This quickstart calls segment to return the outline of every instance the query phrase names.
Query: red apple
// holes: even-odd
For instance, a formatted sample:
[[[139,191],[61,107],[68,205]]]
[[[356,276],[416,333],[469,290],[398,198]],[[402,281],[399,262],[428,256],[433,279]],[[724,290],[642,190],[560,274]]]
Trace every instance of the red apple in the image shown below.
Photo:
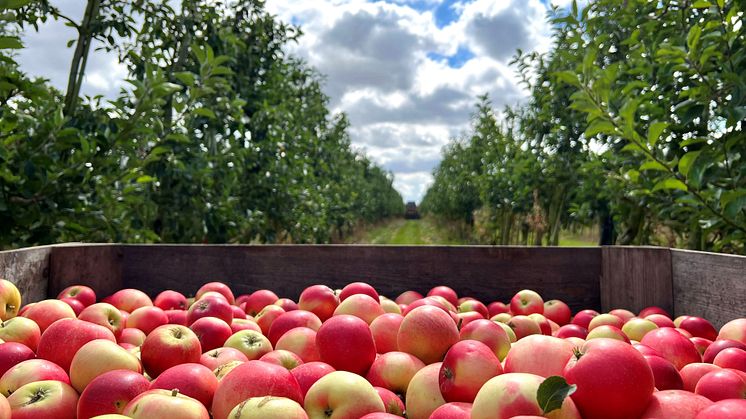
[[[9,368],[0,378],[0,392],[4,396],[9,396],[16,390],[26,384],[37,381],[54,380],[70,384],[70,380],[67,374],[63,369],[52,362],[40,359],[28,359]]]
[[[41,333],[39,327],[33,320],[23,317],[14,317],[0,323],[0,340],[7,342],[13,342],[20,343],[26,346],[30,349],[35,352],[37,349]]]
[[[186,363],[171,367],[163,372],[153,381],[150,384],[149,390],[158,389],[170,390],[175,388],[179,389],[180,393],[193,398],[197,400],[205,406],[211,406],[214,394],[218,384],[218,380],[210,369],[200,364],[190,363]]]
[[[683,389],[683,380],[675,366],[667,360],[659,356],[649,355],[644,357],[645,358],[653,373],[655,383],[655,387],[659,390],[679,390]]]
[[[526,315],[534,313],[543,314],[544,308],[544,302],[540,295],[534,291],[530,290],[521,290],[511,300],[510,304],[511,312],[515,315]]]
[[[97,303],[87,307],[78,315],[78,319],[100,325],[106,327],[113,333],[115,337],[119,337],[122,331],[125,327],[125,321],[119,309],[108,303]]]
[[[401,314],[405,316],[410,312],[416,308],[423,306],[433,306],[441,309],[447,313],[451,313],[453,306],[449,307],[450,303],[442,297],[440,299],[435,297],[436,296],[432,296],[417,300],[410,304],[403,310]]]
[[[718,339],[713,342],[707,349],[702,357],[702,362],[708,363],[712,363],[717,354],[724,349],[733,347],[741,349],[746,350],[746,344],[735,340],[729,339]]]
[[[126,328],[122,330],[117,342],[121,344],[123,343],[127,343],[137,347],[141,346],[144,342],[146,338],[146,334],[142,330],[133,328]]]
[[[169,320],[168,323],[171,324],[176,324],[186,326],[188,326],[187,322],[187,318],[188,312],[185,310],[164,310]]]
[[[234,407],[243,401],[251,397],[268,396],[286,397],[298,403],[302,403],[303,399],[298,382],[288,370],[280,366],[260,361],[248,361],[237,366],[220,380],[215,393],[212,405],[212,412],[214,419],[227,419],[229,414]]]
[[[42,334],[53,322],[62,319],[73,319],[77,317],[73,309],[67,304],[59,300],[51,299],[49,300],[44,300],[36,303],[23,314],[23,317],[26,317],[36,322]]]
[[[397,336],[403,317],[402,315],[393,313],[387,313],[374,319],[370,326],[371,331],[373,335],[377,351],[380,354],[398,350]]]
[[[212,296],[205,296],[193,303],[190,307],[187,314],[187,324],[190,325],[200,318],[207,317],[215,317],[222,320],[229,325],[233,319],[233,313],[230,304],[223,298]]]
[[[471,403],[484,383],[493,377],[502,374],[503,370],[499,360],[492,350],[482,343],[474,340],[464,340],[458,342],[451,347],[443,360],[439,374],[439,385],[442,396],[448,402],[462,402]]]
[[[63,319],[54,323],[46,330],[42,333],[37,352],[38,357],[55,363],[67,371],[69,371],[72,360],[77,351],[85,344],[96,339],[106,339],[112,342],[116,342],[114,335],[108,328],[92,323],[76,319]]]
[[[645,356],[657,356],[662,357],[660,353],[656,350],[646,345],[638,343],[631,345],[642,354]]]
[[[529,317],[524,315],[516,315],[511,318],[507,323],[515,333],[517,339],[519,340],[527,336],[537,334],[542,334],[541,328],[538,323]]]
[[[342,419],[356,419],[373,412],[385,412],[385,406],[377,391],[363,378],[356,374],[345,371],[334,371],[322,377],[308,389],[304,403],[304,408],[310,418],[317,418],[332,417]]]
[[[571,396],[584,418],[597,418],[618,419],[637,417],[644,411],[654,390],[654,376],[644,357],[630,345],[616,340],[600,338],[586,342],[569,361],[563,374],[568,383],[577,385],[577,391]]]
[[[314,285],[307,288],[301,293],[298,304],[299,309],[309,311],[315,314],[321,321],[325,321],[333,315],[334,311],[339,304],[339,298],[332,289],[324,285]]]
[[[539,335],[531,335],[519,340],[513,344],[505,359],[504,368],[506,373],[515,373],[515,372],[535,374],[546,378],[555,375],[562,375],[565,367],[572,356],[575,346],[566,340],[555,337]]]
[[[428,297],[433,296],[439,296],[446,299],[451,305],[458,306],[458,297],[456,292],[452,289],[446,286],[438,286],[431,289],[427,294]]]
[[[490,379],[480,390],[476,397],[472,407],[471,419],[514,418],[523,415],[542,415],[542,410],[537,399],[538,388],[545,379],[536,375],[524,373],[506,373]],[[578,409],[570,397],[564,399],[560,408],[552,412],[549,416],[555,418],[580,419]]]
[[[219,367],[232,361],[248,362],[248,358],[240,351],[234,348],[224,347],[214,349],[210,350],[203,353],[200,358],[200,363],[212,371],[213,371]]]
[[[150,383],[142,374],[129,370],[114,370],[105,373],[93,379],[81,394],[77,406],[77,419],[88,419],[101,415],[122,413],[126,405],[138,395],[148,390]]]
[[[316,331],[321,327],[321,321],[314,313],[303,310],[293,310],[295,311],[286,312],[277,317],[272,323],[270,327],[267,336],[273,346],[275,346],[280,337],[286,332],[297,327],[306,327]]]
[[[678,327],[688,331],[694,336],[704,338],[713,341],[717,338],[718,333],[712,324],[708,321],[700,317],[685,316],[676,327]]]
[[[727,399],[746,399],[746,380],[733,370],[722,369],[715,371],[711,371],[700,378],[696,385],[695,393],[703,396],[715,402]]]
[[[599,315],[598,311],[592,310],[582,310],[575,315],[572,320],[572,323],[580,326],[586,329],[588,329],[591,319]]]
[[[72,308],[76,316],[80,314],[83,310],[86,307],[80,301],[72,298],[63,298],[59,300],[65,303]]]
[[[570,323],[562,326],[559,328],[556,334],[556,337],[563,338],[574,337],[584,339],[587,337],[588,333],[587,329],[582,326],[575,324]]]
[[[153,303],[157,307],[165,311],[170,310],[187,310],[187,298],[181,293],[176,291],[170,290],[166,290],[157,295]]]
[[[738,318],[730,321],[722,326],[717,337],[717,340],[725,339],[729,339],[738,341],[746,345],[746,318]]]
[[[505,359],[511,347],[510,338],[505,330],[494,322],[490,320],[483,319],[474,321],[461,328],[460,333],[460,340],[467,340],[469,339],[479,341],[488,346],[501,361]]]
[[[202,317],[193,322],[189,327],[195,334],[198,337],[202,351],[208,351],[217,348],[222,347],[226,341],[233,333],[231,327],[222,320],[215,317]]]
[[[665,327],[649,331],[640,342],[654,349],[664,358],[670,361],[679,370],[685,365],[696,362],[701,362],[702,358],[692,342],[672,328]]]
[[[705,363],[692,363],[683,367],[679,372],[683,382],[683,389],[690,392],[694,392],[696,388],[696,385],[703,376],[710,372],[720,370],[722,369],[716,365]]]
[[[473,311],[469,311],[471,312],[459,313],[456,314],[457,318],[457,327],[460,329],[466,326],[473,321],[478,320],[485,319],[480,313]],[[547,329],[549,326],[547,322]]]
[[[105,298],[103,301],[129,313],[133,312],[135,309],[146,306],[152,306],[153,302],[148,295],[141,291],[136,289],[123,289],[116,292],[110,296]]]
[[[559,300],[549,300],[544,303],[544,311],[543,313],[546,318],[553,321],[561,326],[565,325],[569,323],[571,318],[571,310],[567,304]]]
[[[71,298],[78,301],[85,307],[89,306],[95,303],[97,298],[95,293],[93,289],[87,286],[81,285],[72,285],[74,286],[69,286],[63,290],[58,294],[57,299]]]
[[[370,285],[366,283],[362,282],[354,282],[345,286],[339,294],[340,301],[345,301],[349,296],[361,294],[367,295],[374,299],[375,301],[379,301],[379,295],[375,289]]]
[[[715,357],[712,363],[722,368],[730,368],[746,372],[746,351],[738,348],[726,348],[719,352]]]
[[[256,360],[265,354],[273,350],[272,346],[268,339],[259,332],[252,330],[243,330],[233,334],[225,342],[223,346],[236,349],[243,353],[249,360]]]
[[[280,298],[274,292],[267,290],[257,290],[246,299],[244,310],[248,315],[255,316],[263,309],[267,306],[271,305]]]
[[[79,393],[83,391],[88,384],[96,377],[106,372],[121,369],[126,369],[142,373],[142,367],[139,359],[134,355],[114,342],[104,339],[97,339],[89,342],[82,346],[75,354],[70,365],[70,380],[71,384]]]
[[[232,332],[235,333],[241,330],[254,330],[260,332],[262,331],[259,325],[253,320],[247,318],[247,319],[234,318],[230,325]]]
[[[704,397],[686,391],[678,390],[667,390],[663,391],[654,392],[652,398],[645,411],[639,419],[660,419],[665,418],[688,419],[694,419],[699,412],[713,404],[711,401]]]
[[[441,394],[439,384],[439,374],[442,363],[438,362],[428,365],[417,372],[410,382],[405,399],[406,403],[406,412],[408,419],[429,419],[430,415],[440,406],[446,403]]]
[[[373,298],[366,294],[354,294],[343,300],[342,300],[334,312],[334,316],[341,315],[352,315],[360,318],[369,324],[376,318],[384,314],[385,313],[378,300]]]
[[[230,412],[229,417],[233,419],[265,419],[278,418],[287,419],[308,419],[308,416],[303,409],[300,404],[290,399],[282,397],[267,396],[263,397],[252,397],[242,402],[238,405]]]
[[[638,317],[645,318],[652,314],[657,314],[665,316],[669,318],[670,319],[671,317],[669,313],[665,310],[659,307],[653,306],[652,306],[642,309],[638,315]]]
[[[636,317],[635,314],[628,310],[624,309],[615,309],[608,312],[611,314],[621,318],[625,323],[632,319]]]
[[[231,290],[226,284],[219,282],[212,282],[205,284],[199,289],[195,295],[195,300],[199,300],[207,292],[217,292],[223,295],[229,304],[234,304],[235,300],[234,295]]]
[[[76,408],[78,401],[78,394],[71,386],[63,382],[51,380],[28,383],[16,390],[7,400],[11,408],[13,419],[34,419],[43,418],[66,419],[76,419]]]
[[[423,295],[415,291],[410,290],[402,293],[394,300],[398,304],[409,304],[419,299],[425,298]]]
[[[704,338],[698,337],[694,337],[690,338],[690,340],[695,346],[700,354],[703,356],[707,349],[713,342]]]
[[[129,402],[122,412],[123,415],[134,419],[166,418],[173,419],[209,419],[210,416],[206,408],[196,400],[192,398],[179,393],[179,389],[168,390],[157,389],[146,391],[137,396]]]
[[[394,351],[383,354],[377,357],[371,366],[366,376],[367,380],[374,386],[381,387],[403,396],[406,392],[408,385],[412,378],[420,369],[424,368],[425,364],[416,357],[407,353]]]
[[[459,331],[450,316],[444,311],[435,307],[426,305],[418,307],[408,313],[404,318],[400,326],[397,338],[397,343],[400,351],[409,353],[416,356],[426,364],[437,362],[441,361],[450,347],[459,340]]]
[[[263,355],[259,360],[281,366],[287,370],[291,370],[298,366],[303,364],[302,359],[297,355],[292,352],[285,350],[274,350]]]
[[[274,349],[290,351],[295,354],[304,362],[312,362],[320,360],[320,356],[316,342],[316,331],[305,327],[296,327],[284,333],[277,342]]]
[[[293,301],[293,300],[286,298],[281,298],[276,301],[272,304],[278,306],[282,308],[287,312],[297,310],[299,309],[298,304]]]
[[[588,328],[589,332],[598,327],[604,325],[608,325],[613,326],[619,329],[623,327],[624,323],[623,319],[617,316],[610,314],[606,313],[604,314],[600,314],[591,319]]]
[[[134,310],[127,319],[126,326],[130,328],[136,328],[142,330],[146,335],[156,328],[163,325],[168,324],[169,319],[165,312],[160,308],[153,306],[144,306],[146,307],[141,307]]]
[[[472,403],[455,402],[447,403],[439,407],[431,414],[430,419],[470,419],[471,417]]]
[[[198,337],[189,328],[179,325],[169,325],[171,324],[158,327],[149,334],[141,347],[141,357],[143,366],[146,373],[151,377],[155,378],[164,371],[174,366],[185,363],[198,363],[202,353]]]
[[[254,319],[264,335],[268,335],[272,324],[276,318],[285,313],[285,310],[278,306],[270,304],[262,309],[254,318]]]
[[[490,318],[498,314],[507,313],[511,310],[507,304],[497,301],[491,303],[487,306]],[[552,300],[555,301],[560,301],[558,300]],[[544,306],[546,307],[546,302]]]
[[[626,343],[630,343],[629,338],[618,328],[614,326],[608,325],[602,325],[597,327],[590,331],[586,337],[586,340],[589,340],[599,338],[609,338],[618,340],[622,341]]]
[[[462,313],[472,312],[476,312],[480,314],[482,318],[486,318],[490,317],[489,312],[487,308],[484,304],[479,301],[472,299],[470,299],[458,305],[458,311]]]
[[[660,314],[652,314],[645,317],[644,318],[653,322],[660,328],[668,327],[669,328],[674,328],[676,327],[672,320],[668,317],[664,315]]]
[[[322,361],[329,364],[337,370],[342,370],[364,375],[376,357],[376,349],[372,334],[367,323],[357,317],[349,315],[335,315],[324,323],[317,331],[316,340],[317,347]]]
[[[404,404],[400,397],[396,394],[386,388],[374,386],[374,388],[378,393],[384,405],[387,414],[395,415],[395,417],[403,417],[405,408]],[[367,416],[378,414],[382,414],[382,412],[376,412],[366,415]]]
[[[326,363],[320,362],[307,362],[291,370],[291,374],[295,377],[299,385],[303,399],[305,397],[307,392],[310,387],[323,376],[336,370]]]
[[[729,399],[717,402],[710,406],[704,409],[697,415],[695,419],[719,419],[728,418],[739,419],[746,418],[746,400]]]

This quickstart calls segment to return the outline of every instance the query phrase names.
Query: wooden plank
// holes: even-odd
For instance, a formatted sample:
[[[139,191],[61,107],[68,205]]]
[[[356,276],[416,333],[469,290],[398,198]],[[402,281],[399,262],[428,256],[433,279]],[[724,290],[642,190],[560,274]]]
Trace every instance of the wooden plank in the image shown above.
[[[384,295],[394,298],[404,290],[413,289],[423,293],[437,285],[450,285],[461,295],[474,297],[486,302],[507,301],[518,291],[525,288],[534,289],[547,299],[557,298],[567,302],[572,309],[600,308],[599,283],[601,272],[601,248],[553,248],[462,246],[274,245],[263,246],[196,245],[124,245],[122,268],[123,286],[142,289],[153,296],[166,288],[192,294],[205,282],[218,280],[228,283],[237,295],[263,288],[274,290],[279,295],[296,299],[306,286],[319,283],[339,288],[352,281],[368,281]]]
[[[47,289],[49,273],[49,261],[52,247],[48,246],[37,247],[6,251],[0,252],[0,278],[6,279],[14,283],[18,288],[21,293],[23,304],[34,302],[45,299],[47,295]]]
[[[50,259],[50,277],[48,293],[50,297],[56,297],[60,291],[71,285],[87,285],[94,289],[99,299],[109,295],[122,287],[121,266],[122,258],[121,245],[98,244],[94,245],[86,244],[66,244],[53,247]]]
[[[602,248],[603,272],[600,289],[601,307],[605,312],[616,308],[625,308],[636,313],[647,306],[658,306],[672,313],[674,308],[672,284],[671,261],[671,251],[667,248],[643,247],[622,247],[612,246]]]
[[[746,257],[740,256],[680,250],[672,250],[672,259],[675,315],[689,315],[703,317],[710,321],[718,328],[728,321],[740,317],[746,317],[746,309],[743,304],[746,300]]]

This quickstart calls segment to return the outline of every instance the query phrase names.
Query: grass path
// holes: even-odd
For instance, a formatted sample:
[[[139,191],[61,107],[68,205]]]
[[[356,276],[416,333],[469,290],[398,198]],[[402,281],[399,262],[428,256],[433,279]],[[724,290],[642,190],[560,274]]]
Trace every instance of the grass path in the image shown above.
[[[461,244],[461,242],[449,235],[446,229],[438,226],[436,222],[427,218],[417,220],[412,220],[396,219],[384,225],[372,229],[360,237],[354,239],[353,243],[387,244],[410,245],[449,244]]]

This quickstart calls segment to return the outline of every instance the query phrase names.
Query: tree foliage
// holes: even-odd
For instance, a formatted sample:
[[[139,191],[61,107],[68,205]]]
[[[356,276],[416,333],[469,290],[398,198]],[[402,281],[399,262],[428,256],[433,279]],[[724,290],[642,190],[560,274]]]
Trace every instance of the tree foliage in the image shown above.
[[[0,194],[0,248],[68,241],[184,242],[327,242],[350,231],[356,223],[373,221],[403,212],[403,201],[392,185],[392,176],[351,147],[346,115],[330,113],[320,74],[305,63],[284,53],[284,47],[301,35],[298,28],[282,23],[265,11],[262,0],[201,1],[197,0],[167,1],[88,0],[85,15],[79,23],[63,15],[47,1],[10,0],[0,3]],[[58,92],[46,80],[28,78],[14,60],[13,49],[23,48],[18,34],[48,19],[62,19],[78,30],[78,37],[69,43],[74,49],[67,92]],[[83,97],[79,94],[92,44],[117,54],[128,69],[126,85],[115,98]]]
[[[506,109],[498,123],[487,100],[480,100],[470,135],[444,149],[444,162],[435,170],[435,181],[424,202],[426,209],[443,216],[473,222],[475,214],[485,214],[489,242],[527,242],[530,235],[536,243],[556,244],[561,227],[599,223],[603,244],[661,244],[720,251],[743,252],[746,241],[746,137],[743,130],[746,117],[746,48],[744,44],[743,14],[746,2],[718,0],[648,2],[644,0],[594,0],[580,11],[576,3],[567,9],[554,9],[549,17],[553,26],[553,46],[547,54],[518,54],[513,62],[528,88],[528,102]]]

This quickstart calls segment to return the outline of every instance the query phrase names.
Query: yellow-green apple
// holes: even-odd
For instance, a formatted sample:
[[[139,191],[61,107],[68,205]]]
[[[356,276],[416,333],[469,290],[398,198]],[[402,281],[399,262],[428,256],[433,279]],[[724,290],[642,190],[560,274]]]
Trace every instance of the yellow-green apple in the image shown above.
[[[496,324],[504,330],[508,336],[509,339],[512,345],[517,339],[515,333],[511,327],[507,324],[506,323],[496,322]]]
[[[721,400],[730,399],[746,399],[746,380],[734,370],[722,369],[721,370],[711,371],[700,378],[695,387],[695,393],[716,402]]]
[[[721,327],[717,336],[717,340],[728,339],[735,340],[740,342],[746,345],[746,318],[738,318],[740,319],[735,319],[728,322]]]
[[[424,296],[418,292],[411,290],[402,292],[399,296],[396,297],[395,302],[398,304],[403,304],[407,305],[417,300],[424,298]]]
[[[115,343],[105,339],[98,339],[89,342],[82,346],[76,353],[70,365],[70,378],[71,384],[79,393],[83,391],[88,384],[96,377],[106,372],[121,369],[125,369],[137,372],[142,374],[142,367],[139,359],[124,348]]]
[[[715,365],[707,363],[693,363],[685,366],[679,371],[683,384],[683,390],[685,390],[693,393],[696,389],[696,385],[701,378],[708,373],[714,371],[721,370],[721,368]]]
[[[28,359],[17,364],[6,371],[0,378],[0,393],[6,397],[22,386],[29,383],[37,381],[55,380],[70,384],[70,380],[67,374],[63,369],[52,362],[40,359]]]
[[[579,325],[587,330],[589,326],[591,320],[600,314],[597,311],[588,309],[582,310],[576,314],[573,318],[571,322],[573,324]]]
[[[285,310],[278,306],[270,304],[264,307],[260,312],[255,315],[254,320],[260,328],[263,335],[268,335],[270,329],[272,324],[276,318],[285,313]]]
[[[643,414],[639,419],[660,419],[665,418],[688,419],[694,419],[699,412],[713,404],[713,402],[706,398],[687,391],[677,390],[667,390],[654,392],[651,400]]]
[[[10,405],[13,419],[34,419],[43,418],[66,419],[76,419],[76,408],[78,400],[78,395],[72,387],[64,382],[52,380],[46,380],[29,383],[17,389],[7,400]]]
[[[230,305],[233,313],[233,320],[242,319],[246,319],[247,317],[246,313],[239,307],[234,305]]]
[[[147,336],[141,348],[141,357],[144,370],[150,377],[154,378],[164,371],[173,366],[185,363],[198,363],[202,353],[199,340],[195,334],[189,328],[179,325],[164,325],[157,328]]]
[[[82,285],[73,285],[67,287],[58,294],[57,299],[71,298],[78,301],[85,307],[89,306],[95,303],[97,298],[95,292],[92,288]]]
[[[376,349],[372,334],[367,323],[354,315],[336,315],[324,322],[317,332],[316,343],[322,361],[339,370],[348,371],[364,375],[373,362],[376,356]]]
[[[219,381],[231,371],[235,368],[244,363],[243,361],[234,360],[219,366],[213,372],[216,377]]]
[[[228,338],[230,338],[233,333],[231,327],[224,321],[215,317],[203,317],[198,319],[188,327],[197,335],[202,351],[208,351],[217,348],[222,347]]]
[[[300,296],[298,304],[299,309],[309,311],[313,313],[323,322],[333,315],[334,311],[339,304],[339,298],[332,289],[324,285],[313,285],[304,289]]]
[[[176,291],[170,290],[166,290],[157,295],[153,303],[153,305],[163,310],[186,310],[187,306],[187,300],[185,296],[181,293]]]
[[[408,385],[412,378],[420,369],[424,368],[425,364],[416,357],[407,353],[394,351],[383,354],[377,357],[370,367],[365,378],[374,386],[385,388],[399,395],[405,395]]]
[[[23,313],[23,316],[35,321],[39,327],[42,334],[53,322],[62,319],[72,319],[76,318],[74,310],[67,304],[59,300],[54,299],[39,301],[33,306]]]
[[[213,371],[220,366],[232,361],[240,361],[245,362],[249,360],[244,354],[235,348],[225,347],[222,347],[210,350],[203,353],[200,358],[200,363],[212,371]]]
[[[152,306],[153,302],[148,295],[141,291],[136,289],[122,289],[101,300],[129,313],[140,307],[148,306]]]
[[[119,344],[127,343],[137,347],[141,346],[144,342],[147,336],[144,332],[139,329],[131,328],[126,328],[121,330],[120,334],[117,340]]]
[[[667,360],[659,356],[651,355],[646,355],[645,358],[653,373],[656,389],[661,390],[679,390],[683,389],[683,382],[681,376],[675,366]]]
[[[525,373],[506,373],[492,378],[481,388],[474,401],[471,413],[471,419],[491,419],[495,418],[506,419],[521,415],[544,415],[537,399],[538,388],[545,379],[537,375]],[[547,417],[555,419],[581,418],[577,408],[570,398],[566,398],[559,409],[552,411]]]
[[[458,306],[458,296],[456,292],[452,288],[445,286],[436,286],[430,290],[427,294],[428,297],[435,296],[439,296],[445,299],[454,306]]]
[[[453,345],[448,351],[441,365],[439,373],[439,388],[444,399],[448,402],[461,402],[472,403],[482,385],[493,377],[502,374],[503,370],[499,360],[492,350],[482,343],[474,340],[462,340]]]
[[[542,314],[544,310],[544,302],[540,295],[534,291],[530,290],[521,290],[511,299],[510,304],[511,312],[515,315],[526,315],[534,313]]]
[[[542,335],[552,336],[552,328],[550,323],[548,319],[541,314],[536,313],[532,313],[527,316],[535,322],[536,322],[540,329]]]
[[[571,323],[561,326],[556,333],[555,336],[559,338],[578,337],[576,338],[584,339],[588,336],[588,330],[581,326],[576,324]]]
[[[261,333],[262,331],[259,325],[252,319],[248,319],[234,318],[230,325],[233,334],[241,330],[253,330],[257,331]]]
[[[0,279],[0,320],[4,321],[17,316],[22,303],[22,297],[17,287],[11,282],[5,279]]]
[[[273,304],[278,306],[282,308],[287,312],[290,311],[294,311],[299,309],[298,305],[293,300],[286,298],[281,298],[276,301]]]
[[[146,335],[156,328],[169,323],[168,317],[162,309],[154,306],[146,306],[135,309],[128,317],[126,323],[126,327],[141,329]]]
[[[121,311],[112,305],[107,303],[96,303],[87,307],[78,315],[78,319],[103,326],[111,330],[114,336],[118,338],[125,327],[125,322],[123,317]]]
[[[617,316],[611,314],[605,313],[604,314],[600,314],[591,319],[588,328],[589,332],[595,328],[602,325],[610,325],[620,329],[624,326],[624,320]]]
[[[701,411],[696,417],[696,419],[711,419],[734,418],[746,418],[746,400],[730,399],[717,402]]]
[[[541,328],[538,323],[529,317],[525,315],[515,315],[508,321],[507,325],[511,327],[515,333],[517,340],[519,340],[527,336],[537,334],[542,334]]]
[[[504,313],[508,313],[510,310],[509,306],[502,302],[496,301],[491,303],[487,306],[490,318],[498,314]],[[545,304],[545,311],[546,309],[546,302]],[[551,300],[554,301],[560,301],[558,300]]]
[[[313,313],[305,310],[295,310],[283,313],[274,320],[271,325],[267,336],[273,346],[275,346],[280,337],[286,332],[297,327],[306,327],[316,331],[318,330],[322,323],[320,319]]]
[[[165,314],[166,314],[169,320],[169,324],[175,324],[187,326],[187,314],[188,314],[187,310],[175,309],[170,310],[165,310]]]
[[[416,373],[412,379],[407,389],[405,400],[407,419],[428,419],[432,413],[440,406],[446,403],[440,391],[439,380],[439,375],[442,362],[437,362],[426,366]]]
[[[274,350],[263,355],[259,360],[281,366],[289,370],[291,370],[298,366],[303,364],[302,360],[299,356],[292,352],[285,350]]]
[[[508,353],[511,347],[510,338],[505,330],[497,324],[490,320],[483,319],[471,322],[460,329],[460,340],[465,340],[469,339],[479,341],[484,344],[493,351],[500,361],[504,360]]]
[[[614,339],[622,341],[626,343],[630,343],[629,338],[618,328],[614,326],[608,325],[600,325],[595,328],[588,333],[585,340],[588,340],[600,338],[605,338]]]
[[[712,363],[716,355],[721,351],[727,348],[733,347],[741,349],[746,350],[746,344],[736,340],[730,339],[717,339],[710,345],[704,353],[702,362],[708,363]]]
[[[69,369],[74,356],[81,347],[91,341],[98,339],[105,339],[116,343],[116,339],[110,329],[100,325],[76,319],[61,319],[53,324],[42,333],[37,352],[38,357],[55,363],[67,371],[71,370]]]
[[[305,363],[291,370],[291,374],[296,378],[300,388],[303,399],[304,398],[309,388],[323,376],[335,371],[335,369],[326,363],[320,362],[308,362],[310,363]]]
[[[644,411],[654,390],[654,378],[651,370],[642,354],[626,343],[611,339],[600,338],[587,341],[582,348],[578,348],[566,367],[563,374],[568,383],[577,385],[577,390],[571,397],[581,411],[583,418],[592,419],[596,418],[621,419],[637,417]]]
[[[556,375],[562,375],[563,371],[569,360],[573,355],[574,345],[566,340],[555,337],[540,335],[532,335],[524,338],[513,344],[505,359],[504,367],[505,373],[514,373],[518,372],[535,374],[544,377],[548,377]]]
[[[651,314],[642,318],[644,318],[653,322],[661,328],[665,327],[672,328],[676,327],[672,320],[668,317],[664,315],[660,314]]]
[[[722,368],[730,368],[746,372],[746,351],[738,348],[726,348],[719,352],[715,357],[712,363]]]
[[[378,393],[369,382],[360,376],[346,371],[334,371],[322,377],[308,389],[304,402],[304,407],[310,419],[322,419],[332,417],[336,419],[357,419],[369,413],[378,412],[385,412],[385,407]]]
[[[456,402],[450,402],[439,407],[434,411],[430,417],[430,419],[470,419],[471,417],[472,403]]]
[[[285,332],[278,340],[275,349],[280,350],[286,350],[295,354],[304,362],[312,362],[321,360],[316,343],[316,331],[307,327],[296,327]]]
[[[392,313],[387,313],[378,317],[371,322],[370,327],[375,343],[377,351],[380,354],[398,350],[397,337],[400,325],[403,320],[403,315]]]
[[[169,390],[155,389],[141,393],[129,402],[121,414],[136,419],[168,418],[171,419],[210,419],[210,416],[206,408],[198,401],[190,397],[179,393],[178,389]]]
[[[489,312],[486,306],[481,302],[477,300],[472,299],[462,302],[458,307],[458,312],[476,312],[480,314],[482,318],[489,318]]]
[[[285,368],[272,364],[260,361],[249,361],[239,365],[234,368],[220,380],[213,399],[212,412],[214,419],[227,419],[231,411],[237,405],[248,398],[266,396],[286,397],[302,404],[302,396],[298,383],[292,374]]]
[[[290,399],[282,397],[265,396],[263,397],[252,397],[242,402],[231,411],[229,417],[232,419],[308,419],[307,415],[300,404]]]
[[[280,298],[274,292],[267,290],[257,290],[248,297],[245,302],[244,310],[248,315],[255,316],[267,306],[271,305]]]
[[[676,327],[683,329],[689,332],[694,336],[704,338],[712,341],[716,339],[718,332],[710,322],[700,317],[688,316],[684,316],[676,320],[679,320],[678,324],[674,323]]]
[[[81,394],[77,406],[77,413],[78,419],[88,419],[99,415],[121,413],[129,402],[137,396],[149,389],[150,383],[142,374],[129,370],[114,370],[105,373],[93,379]]]
[[[695,336],[695,337],[690,338],[690,341],[694,344],[698,351],[703,356],[707,349],[713,342],[707,339]]]
[[[559,325],[562,326],[569,323],[571,318],[571,311],[568,305],[562,301],[557,299],[544,302],[544,311],[543,313],[546,318],[553,321]]]
[[[260,332],[253,330],[241,330],[230,336],[225,342],[223,346],[233,348],[238,350],[246,356],[248,360],[256,360],[265,354],[273,350],[272,346],[268,339]]]
[[[442,361],[445,354],[451,346],[459,340],[459,332],[456,325],[448,313],[433,306],[426,305],[415,308],[404,317],[397,336],[397,342],[399,350],[416,356],[426,364]]]
[[[368,295],[377,302],[379,299],[379,295],[375,289],[370,285],[366,283],[362,282],[354,282],[347,285],[343,288],[339,294],[340,303],[345,300],[349,297],[353,295]]]
[[[223,295],[230,305],[235,303],[234,295],[229,286],[221,282],[212,282],[202,285],[195,295],[195,299],[198,300],[207,292],[217,292]]]
[[[185,363],[170,368],[163,372],[154,380],[150,384],[149,390],[158,389],[170,390],[175,388],[179,389],[180,393],[193,398],[197,400],[205,406],[211,406],[215,391],[218,385],[218,380],[210,369],[201,364],[189,363]]]
[[[656,329],[647,333],[640,342],[656,350],[661,356],[674,364],[679,371],[685,365],[696,362],[701,362],[702,358],[692,342],[674,329],[667,327]]]
[[[401,314],[402,311],[399,305],[394,302],[394,301],[389,299],[382,296],[379,298],[381,298],[379,302],[385,313],[392,313]]]
[[[41,333],[37,324],[31,319],[23,317],[16,317],[0,322],[0,339],[5,342],[15,342],[23,344],[35,352],[37,349]]]
[[[233,319],[233,312],[230,305],[224,298],[213,296],[205,296],[193,303],[190,307],[187,314],[187,324],[190,325],[200,318],[205,317],[215,317],[222,320],[227,324],[231,323]]]
[[[616,309],[609,311],[610,312],[608,313],[616,316],[622,319],[625,323],[631,319],[636,317],[634,313],[628,310],[624,309]]]
[[[363,320],[369,325],[376,317],[386,314],[377,299],[374,299],[368,295],[364,294],[353,294],[340,302],[334,312],[334,316],[343,315],[353,315]]]
[[[641,341],[644,336],[649,332],[659,327],[656,324],[649,320],[640,318],[632,318],[623,325],[621,329],[622,331],[629,339],[637,341]]]
[[[385,409],[385,413],[396,415],[399,417],[404,417],[405,406],[401,398],[395,393],[387,389],[382,387],[374,386],[374,388],[378,393],[384,405]],[[382,413],[380,412],[373,412],[376,413]]]
[[[65,303],[72,308],[76,316],[80,314],[85,307],[80,301],[72,298],[63,298],[58,301],[61,301]]]

